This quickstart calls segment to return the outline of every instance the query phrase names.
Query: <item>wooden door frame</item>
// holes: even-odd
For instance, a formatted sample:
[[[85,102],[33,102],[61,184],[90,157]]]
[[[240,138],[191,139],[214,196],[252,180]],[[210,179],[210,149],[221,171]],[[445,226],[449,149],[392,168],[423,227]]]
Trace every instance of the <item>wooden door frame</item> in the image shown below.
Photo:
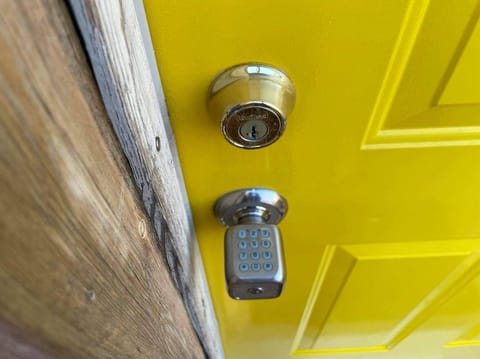
[[[83,40],[109,117],[133,172],[133,177],[158,238],[158,242],[166,258],[173,278],[182,296],[195,329],[207,354],[213,358],[220,358],[224,356],[216,319],[196,238],[174,138],[170,123],[142,0],[101,0],[85,1],[69,0],[69,4]]]

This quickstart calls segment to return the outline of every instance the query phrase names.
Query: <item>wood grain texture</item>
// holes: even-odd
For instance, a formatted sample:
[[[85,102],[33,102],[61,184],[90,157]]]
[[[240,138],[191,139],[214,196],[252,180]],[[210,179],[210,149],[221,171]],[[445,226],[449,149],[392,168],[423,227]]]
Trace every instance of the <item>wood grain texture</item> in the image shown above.
[[[21,333],[52,349],[57,358],[202,358],[204,354],[155,238],[156,234],[143,208],[121,149],[115,137],[66,6],[61,0],[0,0],[0,322],[9,323]],[[0,356],[12,350],[0,343]]]
[[[223,351],[198,245],[196,241],[173,136],[169,123],[142,2],[138,0],[113,0],[83,1],[69,0],[70,5],[85,44],[106,107],[116,133],[132,169],[136,185],[141,192],[143,201],[158,236],[160,245],[163,249],[173,277],[182,295],[195,328],[202,342],[205,351],[211,358],[223,358]]]

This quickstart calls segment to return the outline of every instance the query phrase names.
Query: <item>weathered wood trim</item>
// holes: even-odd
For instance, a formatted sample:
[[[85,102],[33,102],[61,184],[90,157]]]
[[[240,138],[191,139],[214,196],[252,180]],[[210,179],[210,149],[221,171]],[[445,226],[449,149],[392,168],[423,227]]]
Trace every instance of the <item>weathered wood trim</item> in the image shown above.
[[[143,6],[141,0],[109,0],[85,1],[69,0],[70,5],[86,46],[102,96],[114,128],[132,169],[137,186],[142,194],[143,201],[159,237],[159,244],[163,249],[172,274],[183,297],[196,330],[208,355],[213,358],[223,358],[223,352],[198,246],[196,241],[173,136],[170,127]]]
[[[21,333],[34,348],[31,353],[39,357],[50,352],[57,358],[202,358],[204,353],[158,244],[157,236],[168,236],[168,232],[155,232],[133,181],[131,172],[112,128],[70,15],[62,0],[0,0],[0,337],[0,357],[20,355],[22,339],[14,333]],[[14,330],[3,327],[1,323],[9,323]]]

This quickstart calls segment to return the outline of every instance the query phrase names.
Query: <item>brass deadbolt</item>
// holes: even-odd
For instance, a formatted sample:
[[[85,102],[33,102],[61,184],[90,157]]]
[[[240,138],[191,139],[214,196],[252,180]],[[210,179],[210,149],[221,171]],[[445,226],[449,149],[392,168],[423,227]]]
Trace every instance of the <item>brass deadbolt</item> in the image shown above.
[[[285,130],[287,117],[290,113],[295,103],[295,89],[289,77],[281,70],[269,65],[257,63],[248,63],[232,67],[220,73],[213,81],[210,87],[208,97],[208,106],[209,112],[214,119],[220,123],[222,134],[232,144],[238,147],[248,149],[254,149],[268,146],[277,140]]]

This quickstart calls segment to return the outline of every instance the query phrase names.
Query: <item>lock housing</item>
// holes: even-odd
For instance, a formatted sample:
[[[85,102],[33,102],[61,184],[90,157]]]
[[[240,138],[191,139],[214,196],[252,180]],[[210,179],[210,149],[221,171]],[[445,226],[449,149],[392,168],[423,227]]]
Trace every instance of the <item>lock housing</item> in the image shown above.
[[[285,72],[273,66],[259,63],[248,63],[234,66],[222,72],[213,80],[208,93],[208,110],[212,117],[219,122],[222,134],[231,144],[244,149],[255,149],[267,146],[279,139],[286,127],[287,117],[293,108],[295,101],[295,89],[292,82]]]
[[[215,215],[220,222],[227,227],[224,239],[225,265],[225,276],[228,294],[235,299],[268,299],[275,298],[281,295],[286,281],[286,271],[281,234],[277,225],[283,218],[287,211],[287,201],[275,191],[265,188],[247,188],[226,193],[217,200],[214,210]]]

